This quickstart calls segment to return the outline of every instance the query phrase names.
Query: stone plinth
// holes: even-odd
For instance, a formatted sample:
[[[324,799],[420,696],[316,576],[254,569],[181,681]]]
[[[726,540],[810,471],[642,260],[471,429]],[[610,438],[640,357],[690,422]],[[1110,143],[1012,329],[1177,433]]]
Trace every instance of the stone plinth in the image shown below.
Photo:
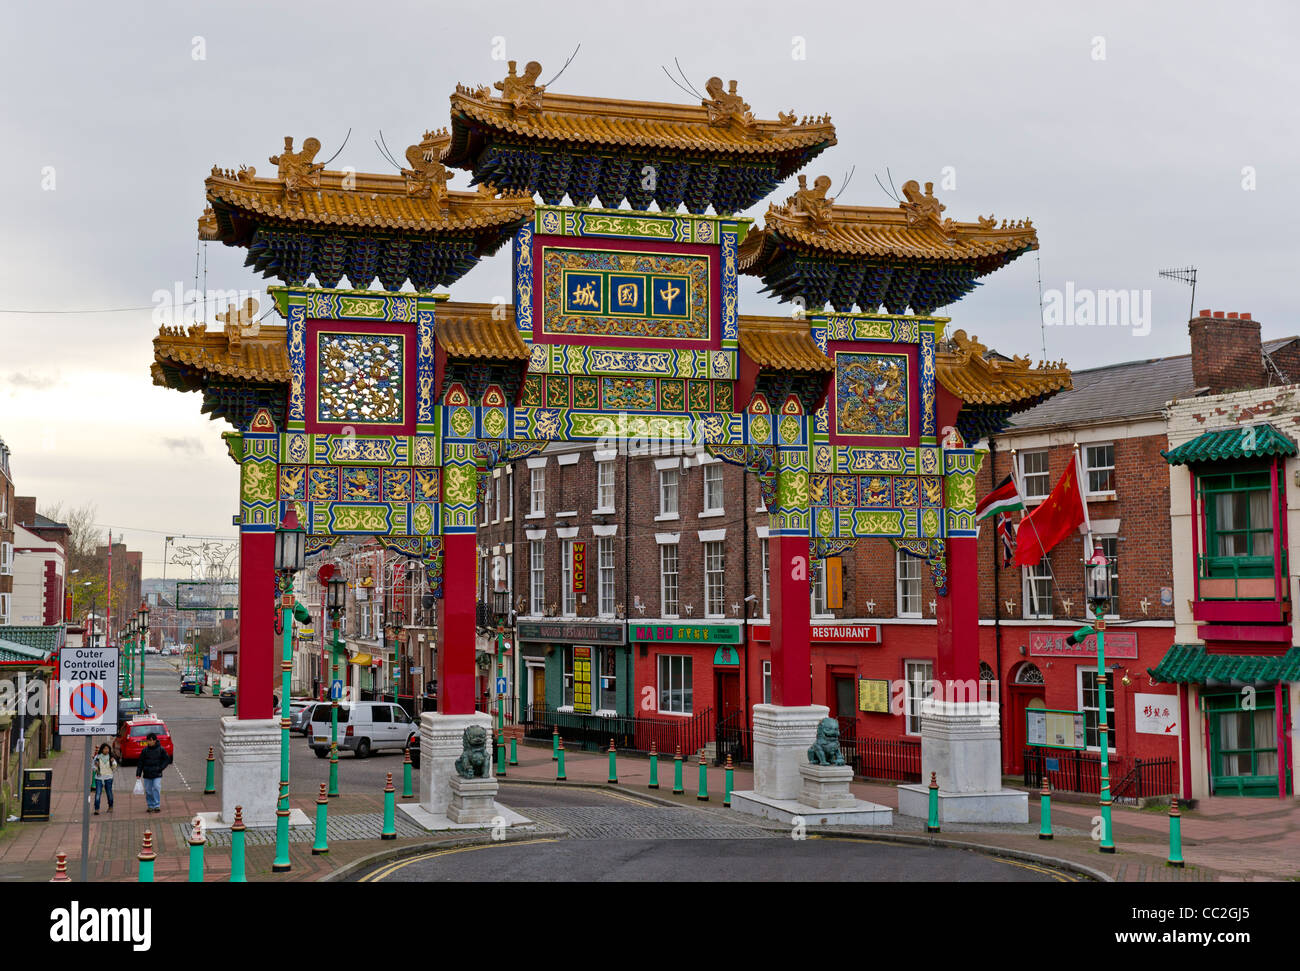
[[[466,779],[454,774],[450,780],[451,796],[446,815],[452,822],[458,824],[491,822],[498,814],[495,801],[498,789],[498,780],[491,777]]]
[[[994,702],[950,702],[927,698],[920,705],[922,728],[922,784],[898,787],[899,812],[908,816],[928,817],[930,773],[935,774],[939,788],[939,816],[941,822],[1028,822],[1028,793],[1003,788],[1001,778],[1001,756],[999,734],[999,706]]]
[[[807,750],[815,743],[818,723],[828,715],[829,708],[819,705],[793,707],[759,704],[753,708],[753,740],[754,792],[775,800],[797,800],[802,788],[800,766],[807,764]]]
[[[220,822],[228,826],[233,824],[236,806],[241,806],[243,821],[249,827],[273,826],[276,822],[276,808],[279,792],[282,736],[279,719],[240,720],[234,717],[222,717],[221,722],[221,735],[219,751],[221,805]]]
[[[470,725],[479,725],[488,732],[489,779],[495,785],[492,741],[494,737],[491,715],[481,712],[455,715],[435,712],[421,715],[421,742],[420,805],[425,812],[436,817],[447,817],[452,797],[451,779],[456,776],[455,763],[463,751],[463,733]]]
[[[852,767],[846,765],[842,766],[805,764],[799,767],[802,784],[798,801],[802,804],[822,810],[852,807],[857,801],[850,788],[853,777]]]

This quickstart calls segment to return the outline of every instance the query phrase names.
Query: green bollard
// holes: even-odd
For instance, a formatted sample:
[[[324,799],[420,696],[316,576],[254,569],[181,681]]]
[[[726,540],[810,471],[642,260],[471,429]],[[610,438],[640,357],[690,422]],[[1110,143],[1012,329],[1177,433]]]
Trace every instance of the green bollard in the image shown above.
[[[154,882],[154,872],[156,856],[153,845],[153,836],[152,831],[147,829],[143,836],[142,847],[138,856],[139,865],[138,882]]]
[[[733,790],[734,774],[734,769],[731,757],[728,754],[725,765],[725,785],[723,806],[726,808],[731,808],[731,795]]]
[[[561,739],[558,743],[557,758],[558,756],[557,775],[556,779],[561,782],[566,781],[564,749],[563,741]]]
[[[246,883],[245,864],[246,829],[242,815],[242,806],[236,806],[234,821],[231,828],[231,871],[230,882]]]
[[[329,853],[327,839],[327,816],[328,802],[327,787],[325,783],[321,783],[317,803],[315,826],[315,841],[311,851],[314,856]]]
[[[388,772],[384,793],[384,807],[383,830],[381,834],[381,840],[392,840],[397,838],[395,827],[395,789],[392,779],[392,773]]]
[[[189,869],[189,882],[203,882],[204,876],[204,849],[206,840],[202,830],[202,822],[197,816],[193,822],[192,832],[189,841],[190,850]]]
[[[517,738],[512,735],[510,739],[510,747],[509,766],[518,766],[517,751]]]
[[[926,828],[926,833],[940,833],[940,828],[938,801],[938,795],[939,789],[936,774],[933,771],[929,788],[929,813]]]
[[[206,777],[204,795],[216,793],[215,776],[215,759],[213,747],[210,747],[207,758]]]
[[[498,730],[496,741],[496,774],[500,777],[506,776],[506,749],[504,733]]]
[[[1041,821],[1039,839],[1044,840],[1054,839],[1051,824],[1051,801],[1049,781],[1046,772],[1044,772],[1040,796],[1040,811]]]
[[[702,749],[699,756],[699,775],[697,800],[702,801],[709,801],[709,795],[707,789],[707,766]]]
[[[339,796],[338,783],[338,755],[337,742],[332,742],[330,751],[329,788],[327,793],[331,798]]]
[[[408,799],[413,797],[412,778],[412,762],[409,747],[405,751],[403,769],[403,786],[402,799]]]
[[[680,745],[678,745],[674,758],[674,780],[672,792],[674,795],[684,794],[683,777],[683,764],[681,754]]]
[[[1177,798],[1172,798],[1169,814],[1170,826],[1170,847],[1167,865],[1179,868],[1185,868],[1185,862],[1182,855],[1181,838],[1181,816]]]
[[[658,756],[653,741],[652,743],[649,756],[650,764],[650,775],[648,788],[657,790],[659,788],[658,773]]]
[[[616,751],[613,739],[611,737],[608,751],[609,757],[609,776],[607,780],[608,784],[618,784],[616,757]]]
[[[553,726],[552,747],[553,752],[552,759],[554,761],[558,759],[558,754],[560,747],[560,736],[558,730],[558,725]]]

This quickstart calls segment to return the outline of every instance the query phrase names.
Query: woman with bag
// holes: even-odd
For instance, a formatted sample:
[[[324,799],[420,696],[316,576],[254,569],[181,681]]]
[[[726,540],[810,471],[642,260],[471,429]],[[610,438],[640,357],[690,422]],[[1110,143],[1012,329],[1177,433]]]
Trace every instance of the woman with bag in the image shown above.
[[[113,785],[115,771],[119,764],[112,752],[111,746],[107,743],[103,743],[99,748],[93,762],[94,796],[94,815],[100,815],[101,790],[107,794],[107,812],[112,813],[114,804]]]

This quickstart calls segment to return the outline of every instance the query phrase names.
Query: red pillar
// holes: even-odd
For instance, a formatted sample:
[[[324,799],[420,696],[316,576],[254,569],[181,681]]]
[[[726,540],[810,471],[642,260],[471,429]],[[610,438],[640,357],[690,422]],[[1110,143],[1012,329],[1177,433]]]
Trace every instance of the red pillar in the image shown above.
[[[274,570],[274,532],[242,532],[240,539],[240,635],[238,653],[238,688],[236,702],[237,717],[242,720],[273,718],[272,698],[275,693],[274,678],[276,668],[274,624],[277,605]]]
[[[979,670],[978,586],[977,541],[973,536],[946,539],[948,592],[946,597],[936,596],[937,644],[935,680],[944,684],[954,680],[978,684]]]
[[[444,534],[443,543],[443,595],[437,664],[438,690],[438,712],[446,714],[469,714],[476,710],[475,686],[476,600],[476,534],[472,532]]]
[[[793,707],[812,705],[811,684],[810,629],[809,538],[805,535],[771,536],[769,542],[772,570],[771,598],[772,700],[775,705]]]
[[[1192,765],[1190,719],[1189,687],[1185,684],[1178,684],[1178,691],[1180,714],[1180,736],[1179,740],[1182,790],[1182,797],[1185,802],[1192,800]]]

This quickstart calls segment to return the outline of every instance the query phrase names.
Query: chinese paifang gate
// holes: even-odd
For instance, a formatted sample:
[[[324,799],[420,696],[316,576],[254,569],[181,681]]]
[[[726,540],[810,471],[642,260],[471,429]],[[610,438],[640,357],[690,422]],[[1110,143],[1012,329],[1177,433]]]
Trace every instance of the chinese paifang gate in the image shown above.
[[[292,504],[316,554],[344,536],[369,535],[428,566],[441,605],[437,671],[440,718],[474,715],[476,493],[495,466],[542,450],[549,442],[646,438],[702,443],[712,455],[755,473],[769,513],[773,573],[773,707],[798,714],[794,752],[802,756],[815,730],[809,673],[809,556],[833,555],[861,537],[885,537],[927,562],[939,594],[936,679],[977,679],[975,475],[986,452],[970,446],[1002,428],[1009,416],[1071,386],[1065,365],[995,355],[935,312],[970,292],[985,276],[1039,245],[1030,220],[956,222],[927,185],[905,182],[897,207],[853,207],[829,196],[830,179],[800,175],[794,195],[769,207],[760,227],[738,215],[837,142],[830,117],[757,119],[731,85],[712,78],[700,105],[659,104],[555,94],[538,85],[535,62],[518,75],[513,64],[504,80],[451,93],[451,127],[429,132],[408,148],[400,175],[332,171],[315,161],[320,142],[287,138],[268,172],[214,168],[205,183],[208,206],[198,221],[199,238],[245,248],[247,265],[280,283],[269,288],[283,324],[262,326],[247,308],[230,308],[217,327],[162,328],[154,343],[154,383],[203,395],[203,411],[234,426],[222,435],[241,470],[241,619],[238,709],[224,730],[249,779],[269,737],[275,661],[273,532]],[[447,292],[485,256],[511,246],[512,300],[505,306],[456,302]],[[753,274],[790,312],[769,317],[740,314],[738,275]],[[260,821],[274,813],[275,784],[243,794],[245,819]],[[790,771],[759,767],[757,789],[787,790]],[[923,772],[951,776],[926,738]],[[454,168],[469,172],[469,190],[449,188]],[[426,783],[423,801],[446,804]]]

